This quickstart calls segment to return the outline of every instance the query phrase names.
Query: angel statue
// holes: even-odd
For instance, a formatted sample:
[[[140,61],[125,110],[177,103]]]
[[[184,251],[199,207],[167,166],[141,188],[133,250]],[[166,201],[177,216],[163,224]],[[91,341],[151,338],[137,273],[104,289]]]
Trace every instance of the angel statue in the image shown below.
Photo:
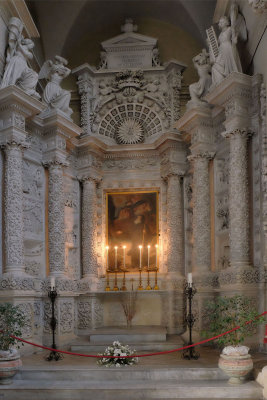
[[[4,73],[0,88],[4,88],[11,85],[16,85],[29,95],[40,99],[40,95],[35,90],[38,79],[38,74],[28,66],[28,60],[32,60],[33,56],[32,51],[34,44],[32,40],[24,37],[22,34],[23,24],[20,19],[14,17],[10,19],[8,27],[9,32],[7,53],[6,54],[6,61]]]
[[[189,85],[189,89],[191,100],[187,104],[188,109],[193,106],[201,105],[208,106],[208,103],[201,99],[207,92],[210,87],[212,82],[211,77],[211,67],[209,55],[205,48],[201,50],[203,51],[193,58],[193,63],[198,73],[199,77],[199,81]]]
[[[60,85],[63,79],[67,77],[70,74],[71,70],[66,67],[68,61],[62,57],[55,55],[55,61],[47,60],[43,65],[40,71],[39,75],[39,79],[48,79],[48,82],[44,90],[43,95],[43,102],[47,105],[47,109],[56,109],[60,110],[64,113],[69,117],[73,112],[69,105],[71,97],[71,93],[68,91],[63,89]]]
[[[210,50],[212,69],[212,84],[217,85],[227,76],[232,72],[242,72],[242,68],[237,48],[237,44],[238,38],[244,41],[247,40],[247,31],[244,17],[239,13],[237,4],[233,2],[230,8],[230,19],[226,16],[221,17],[218,23],[219,28],[221,32],[217,40],[213,27],[207,30],[208,41]]]

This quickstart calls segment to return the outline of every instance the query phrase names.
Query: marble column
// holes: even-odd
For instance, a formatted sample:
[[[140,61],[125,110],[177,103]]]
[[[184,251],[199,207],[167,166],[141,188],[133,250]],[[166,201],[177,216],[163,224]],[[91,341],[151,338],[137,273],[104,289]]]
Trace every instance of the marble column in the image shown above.
[[[96,204],[97,200],[96,187],[97,181],[93,178],[89,176],[81,179],[83,188],[82,193],[82,258],[83,278],[90,277],[97,277],[97,232],[96,234],[97,226],[97,219]]]
[[[167,176],[167,228],[169,245],[168,254],[168,272],[173,272],[177,273],[182,276],[184,275],[184,251],[183,228],[183,209],[182,196],[181,175],[173,173]]]
[[[51,163],[47,163],[49,173],[48,194],[48,233],[49,237],[48,241],[49,245],[49,258],[50,276],[64,276],[65,270],[65,244],[64,221],[64,207],[65,209],[64,200],[63,173],[63,166],[60,162],[54,161],[49,162]]]
[[[211,265],[211,236],[210,205],[210,189],[209,166],[209,162],[213,157],[215,153],[205,152],[189,155],[189,160],[193,162],[193,235],[194,243],[193,247],[194,261],[194,268],[195,272],[208,271]]]
[[[230,141],[230,156],[229,179],[229,219],[230,223],[229,227],[230,233],[230,266],[249,266],[249,208],[248,199],[249,201],[248,178],[247,149],[247,142],[250,135],[249,131],[245,129],[235,129],[224,133],[222,135]]]
[[[22,173],[23,169],[22,164],[23,150],[23,146],[21,143],[11,142],[3,146],[5,154],[5,178],[4,201],[4,227],[5,249],[5,273],[11,273],[20,274],[25,272],[24,263],[23,222],[23,200],[22,177]]]

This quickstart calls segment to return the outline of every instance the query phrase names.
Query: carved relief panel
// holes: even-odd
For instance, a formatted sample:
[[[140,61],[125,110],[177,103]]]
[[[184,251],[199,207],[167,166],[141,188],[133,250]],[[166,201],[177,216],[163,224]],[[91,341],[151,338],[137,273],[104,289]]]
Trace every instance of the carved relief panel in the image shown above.
[[[45,179],[43,167],[28,160],[23,160],[23,212],[24,234],[24,251],[25,269],[27,273],[33,276],[45,275],[45,259],[44,242],[45,230],[44,226],[45,212]]]

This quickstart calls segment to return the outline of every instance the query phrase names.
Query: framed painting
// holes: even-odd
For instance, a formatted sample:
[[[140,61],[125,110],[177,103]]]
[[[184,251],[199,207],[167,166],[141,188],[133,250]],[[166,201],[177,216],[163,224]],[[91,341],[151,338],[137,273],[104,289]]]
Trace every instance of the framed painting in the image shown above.
[[[144,270],[149,266],[150,270],[154,270],[156,266],[156,245],[158,245],[158,223],[159,219],[158,210],[158,205],[159,191],[137,191],[133,192],[122,192],[106,193],[107,225],[107,230],[106,235],[109,248],[108,252],[109,264],[109,270],[114,271],[117,264],[117,271],[138,272],[140,264],[140,250],[139,246],[142,246],[141,253],[141,263]],[[117,256],[114,255],[117,251]]]

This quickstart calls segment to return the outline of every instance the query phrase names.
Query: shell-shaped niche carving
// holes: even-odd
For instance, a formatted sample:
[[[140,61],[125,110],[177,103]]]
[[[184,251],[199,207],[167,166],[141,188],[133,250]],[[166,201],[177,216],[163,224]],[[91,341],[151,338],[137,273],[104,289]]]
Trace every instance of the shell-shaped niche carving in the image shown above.
[[[163,131],[162,122],[158,113],[151,107],[149,107],[145,104],[135,103],[118,105],[107,112],[100,122],[98,133],[105,136],[115,139],[118,143],[131,144],[143,142],[145,138]]]
[[[143,132],[143,128],[139,121],[138,121],[133,118],[128,118],[123,121],[122,122],[118,129],[118,131],[116,135],[116,139],[118,143],[127,144],[134,144],[140,142],[142,142],[144,138]]]

